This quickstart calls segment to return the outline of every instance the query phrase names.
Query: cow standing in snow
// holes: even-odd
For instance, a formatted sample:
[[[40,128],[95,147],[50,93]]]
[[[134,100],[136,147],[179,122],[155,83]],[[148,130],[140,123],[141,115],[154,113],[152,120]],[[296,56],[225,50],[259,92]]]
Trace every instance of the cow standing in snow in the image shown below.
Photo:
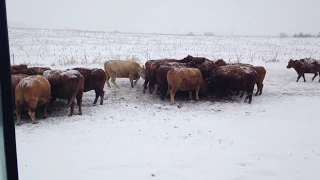
[[[73,68],[73,70],[75,70],[79,71],[84,78],[84,88],[83,92],[87,92],[93,90],[95,91],[96,96],[94,101],[93,104],[96,104],[99,97],[100,97],[100,105],[104,104],[103,103],[104,93],[105,95],[104,87],[106,80],[106,73],[102,69],[96,68],[91,69],[87,68]]]
[[[51,92],[51,88],[50,84],[48,80],[42,76],[38,75],[34,75],[32,76],[26,77],[21,80],[18,84],[15,89],[15,105],[16,109],[15,109],[17,120],[17,125],[21,125],[21,117],[22,111],[26,109],[27,110],[29,115],[32,120],[33,125],[34,124],[38,123],[35,116],[36,108],[40,106],[44,106],[44,118],[48,117],[47,116],[47,108],[50,102]]]
[[[68,104],[66,105],[70,106],[70,112],[69,116],[72,116],[74,114],[75,100],[76,98],[79,109],[79,115],[82,115],[82,99],[84,87],[84,78],[79,71],[75,70],[57,71],[59,70],[48,70],[43,73],[43,76],[47,78],[50,83],[52,87],[51,100],[51,104],[53,104],[57,98],[60,99],[66,99],[68,100]]]
[[[196,97],[196,100],[199,100],[199,96],[198,96],[200,88],[204,86],[204,81],[200,70],[196,68],[192,68],[181,67],[177,68],[174,68],[168,71],[167,75],[168,87],[168,94],[170,91],[171,103],[173,104],[175,103],[174,98],[175,94],[178,90],[183,91],[188,91],[190,100],[192,100],[192,92],[194,89]]]
[[[312,80],[312,82],[319,73],[320,71],[320,61],[310,58],[303,58],[305,59],[295,60],[290,59],[288,62],[287,69],[294,68],[298,75],[298,76],[296,81],[297,83],[302,76],[304,80],[304,82],[306,82],[305,75],[303,74],[308,73],[314,73]],[[320,81],[320,75],[319,77],[319,83]]]
[[[237,91],[246,91],[247,93],[247,97],[246,95],[245,102],[249,99],[248,103],[251,104],[252,100],[253,93],[254,87],[256,83],[258,78],[258,74],[257,73],[253,68],[248,66],[230,65],[226,65],[224,66],[220,66],[213,70],[210,76],[207,80],[207,84],[209,89],[212,91],[219,92],[219,91],[226,92],[227,89],[229,89]]]
[[[145,79],[144,68],[144,66],[141,67],[137,62],[125,60],[109,60],[104,63],[104,67],[107,78],[106,79],[108,80],[106,80],[108,87],[111,87],[109,83],[109,79],[111,78],[111,82],[117,87],[115,88],[119,88],[119,86],[115,83],[116,78],[129,78],[131,85],[132,89],[133,87],[133,80],[135,80],[134,84],[135,82],[135,85],[140,78],[140,77],[144,79]]]

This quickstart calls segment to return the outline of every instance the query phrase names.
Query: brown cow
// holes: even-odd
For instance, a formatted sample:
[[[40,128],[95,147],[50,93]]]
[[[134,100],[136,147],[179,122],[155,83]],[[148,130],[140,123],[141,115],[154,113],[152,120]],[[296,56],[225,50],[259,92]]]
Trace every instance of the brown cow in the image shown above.
[[[28,68],[26,64],[21,64],[19,65],[12,65],[11,68],[11,74],[26,74]]]
[[[107,77],[105,71],[101,69],[97,68],[90,69],[88,68],[73,68],[73,70],[78,70],[84,78],[85,79],[84,84],[84,88],[83,92],[87,92],[93,90],[95,91],[96,96],[94,101],[93,104],[96,104],[99,97],[100,95],[100,105],[104,104],[103,103],[104,93],[105,95],[104,87],[106,80]]]
[[[147,89],[147,85],[149,88],[150,95],[152,93],[152,89],[154,89],[156,84],[156,76],[157,66],[162,64],[171,63],[187,63],[191,61],[191,57],[193,56],[188,55],[188,56],[180,60],[174,59],[166,59],[148,60],[145,64],[145,70],[144,72],[145,76],[145,80],[144,84],[143,93],[145,93],[145,90]]]
[[[15,89],[16,87],[22,79],[29,76],[30,75],[24,74],[13,74],[11,75],[12,81],[12,88],[13,100],[14,110],[15,108]]]
[[[217,91],[221,90],[225,91],[228,89],[239,91],[246,91],[247,95],[245,99],[245,103],[249,98],[249,104],[251,104],[254,87],[257,81],[258,77],[258,75],[256,71],[251,67],[246,66],[230,65],[226,65],[224,66],[220,66],[218,67],[214,70],[213,71],[210,76],[206,82],[208,86],[211,90]]]
[[[32,68],[27,68],[27,70],[25,74],[32,75],[41,75],[45,72],[43,71],[50,70],[52,69],[48,67],[47,67],[30,67]]]
[[[160,98],[163,100],[165,97],[168,91],[168,87],[167,74],[168,71],[176,67],[186,67],[186,63],[161,63],[157,65],[156,72],[156,83],[155,88],[153,94],[157,94],[156,93],[159,88],[160,92]]]
[[[52,105],[58,97],[58,99],[66,99],[68,100],[68,104],[66,105],[70,106],[70,112],[69,116],[72,116],[74,114],[75,100],[76,98],[79,109],[79,115],[82,115],[82,99],[84,87],[84,78],[79,71],[75,70],[57,71],[59,70],[48,70],[43,73],[43,76],[47,78],[50,83],[52,87],[51,102]]]
[[[219,59],[216,61],[212,61],[205,58],[200,58],[203,60],[199,60],[199,58],[200,57],[193,57],[194,59],[190,62],[188,63],[188,67],[197,68],[201,71],[202,76],[204,80],[208,78],[213,70],[218,67],[226,65],[225,61],[221,59]]]
[[[196,68],[191,68],[181,67],[179,68],[174,68],[168,71],[167,75],[168,87],[168,94],[170,91],[171,103],[173,104],[175,103],[174,98],[175,94],[178,90],[183,91],[189,91],[189,97],[191,101],[192,99],[192,91],[195,90],[196,98],[196,100],[199,100],[199,96],[198,96],[200,88],[204,85],[204,83],[200,70]]]
[[[50,102],[51,91],[51,87],[49,81],[45,78],[42,76],[38,75],[34,75],[32,76],[26,77],[19,82],[15,89],[15,103],[16,109],[15,109],[17,120],[17,125],[21,125],[21,117],[22,111],[26,108],[31,119],[32,119],[32,123],[35,124],[39,122],[36,120],[35,113],[37,106],[44,106],[44,118],[48,117],[47,116],[47,108]]]
[[[313,81],[320,71],[320,62],[317,60],[310,58],[303,58],[305,59],[295,60],[290,59],[288,62],[287,69],[294,68],[298,75],[296,82],[298,82],[302,75],[304,82],[306,82],[305,75],[303,74],[308,73],[314,73],[314,77],[312,78],[312,82]],[[319,83],[320,81],[320,75],[319,77]]]
[[[104,68],[106,73],[107,79],[106,81],[109,88],[110,87],[109,80],[111,76],[111,82],[118,88],[120,87],[115,83],[116,78],[129,78],[131,85],[132,89],[133,87],[133,80],[135,80],[135,83],[141,78],[145,79],[144,69],[143,65],[142,68],[137,62],[124,60],[109,60],[104,63]]]
[[[264,86],[263,83],[264,79],[266,75],[266,69],[262,66],[254,66],[250,64],[240,63],[228,63],[228,65],[233,65],[246,66],[251,67],[257,72],[258,76],[257,82],[256,83],[257,87],[257,91],[255,95],[256,96],[260,95],[262,94],[263,86]],[[241,97],[243,97],[244,93],[244,90],[240,96]],[[239,92],[238,90],[237,94],[238,96]]]

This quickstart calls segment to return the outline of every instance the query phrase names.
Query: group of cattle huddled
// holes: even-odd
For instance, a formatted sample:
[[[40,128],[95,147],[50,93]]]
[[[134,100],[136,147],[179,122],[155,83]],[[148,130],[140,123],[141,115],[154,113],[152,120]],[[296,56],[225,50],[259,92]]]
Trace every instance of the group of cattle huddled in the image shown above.
[[[82,114],[82,100],[83,92],[94,90],[96,95],[93,104],[97,103],[99,97],[102,106],[105,92],[104,89],[105,83],[110,87],[109,79],[118,88],[115,78],[129,78],[132,87],[141,78],[145,80],[143,90],[149,89],[150,94],[159,94],[162,100],[170,94],[171,104],[175,103],[175,94],[179,92],[188,91],[190,100],[192,98],[192,92],[195,91],[196,100],[199,100],[199,94],[206,96],[209,94],[224,95],[228,94],[232,91],[236,91],[238,96],[240,91],[242,91],[240,98],[246,93],[245,102],[251,103],[255,84],[257,84],[256,96],[262,94],[263,83],[266,73],[264,66],[254,66],[250,64],[236,63],[226,63],[222,58],[215,61],[202,57],[194,57],[189,55],[182,59],[170,59],[148,60],[142,67],[138,62],[123,60],[109,60],[104,63],[104,70],[99,68],[76,68],[64,70],[53,70],[48,67],[28,67],[24,64],[16,65],[11,66],[12,80],[12,86],[14,101],[15,112],[17,119],[17,125],[21,125],[21,115],[23,111],[27,111],[33,123],[37,123],[35,116],[35,112],[37,108],[43,107],[44,119],[47,115],[47,109],[52,108],[56,99],[64,99],[68,100],[67,106],[70,106],[70,116],[74,115],[75,100],[80,109],[78,114]],[[302,76],[305,82],[304,73],[314,73],[315,75],[312,80],[320,73],[320,63],[314,59],[307,58],[298,60],[289,60],[287,68],[293,67],[299,75],[297,81]]]

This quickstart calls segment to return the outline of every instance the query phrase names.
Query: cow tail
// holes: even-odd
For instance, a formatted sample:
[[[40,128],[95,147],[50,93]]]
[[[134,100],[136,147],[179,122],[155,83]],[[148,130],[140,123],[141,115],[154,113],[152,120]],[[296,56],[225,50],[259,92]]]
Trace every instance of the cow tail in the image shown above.
[[[68,104],[68,106],[71,106],[72,102],[74,102],[80,88],[81,82],[81,75],[82,74],[78,73],[74,75],[78,76],[77,77],[77,85],[76,90],[73,94],[71,99],[70,100]]]

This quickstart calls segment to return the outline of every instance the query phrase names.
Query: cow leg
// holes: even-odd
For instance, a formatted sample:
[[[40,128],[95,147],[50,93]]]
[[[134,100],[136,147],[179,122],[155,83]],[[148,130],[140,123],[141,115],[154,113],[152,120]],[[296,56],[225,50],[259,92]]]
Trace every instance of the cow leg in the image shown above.
[[[296,82],[298,82],[302,75],[300,73],[297,78]]]
[[[245,103],[249,102],[247,103],[251,104],[252,100],[253,92],[248,93],[247,91],[247,95],[244,101]],[[249,100],[250,101],[248,101],[248,100]]]
[[[144,84],[143,93],[145,93],[146,88],[147,90],[148,78],[146,76]]]
[[[240,98],[242,98],[244,94],[245,91],[241,91],[243,92],[241,93]],[[239,92],[239,91],[238,90],[238,92]]]
[[[76,97],[77,103],[79,107],[79,110],[78,115],[82,115],[82,102],[83,92],[79,92]],[[73,107],[74,109],[74,106]]]
[[[17,126],[21,125],[21,114],[20,107],[18,106],[16,106],[16,110],[15,111],[17,120],[16,124]]]
[[[70,112],[69,116],[72,116],[74,113],[75,102],[72,102],[70,106]]]
[[[32,122],[33,124],[37,124],[38,122],[36,119],[35,114],[36,108],[31,108],[31,106],[28,112],[29,115],[32,120]]]
[[[175,104],[174,98],[176,91],[177,93],[178,88],[176,88],[172,87],[170,93],[171,100],[171,104]]]
[[[109,81],[110,79],[110,75],[106,73],[106,82],[108,87],[111,88]]]
[[[31,119],[32,119],[32,123],[35,124],[39,123],[38,122],[36,119],[35,114],[37,105],[38,99],[34,98],[36,99],[31,99],[28,103],[29,110],[28,113]]]
[[[100,95],[99,91],[95,90],[95,99],[93,103],[95,105],[96,104],[98,99]]]
[[[189,91],[189,99],[192,100],[193,100],[192,95],[192,91]]]
[[[152,94],[152,88],[155,88],[151,86],[149,82],[148,89],[149,87],[149,93]]]
[[[247,95],[244,101],[246,103],[249,98],[249,102],[247,103],[251,104],[252,100],[253,92],[255,83],[253,86],[248,89],[250,90],[247,90]]]
[[[133,88],[133,78],[129,78],[130,80],[131,87]]]
[[[304,82],[306,82],[305,75],[303,73],[302,76],[304,80]]]
[[[111,76],[111,81],[116,87],[117,88],[119,89],[119,86],[116,84],[115,79],[116,81],[116,76],[112,77]]]
[[[103,101],[105,93],[105,91],[101,91],[100,96],[100,105],[103,105]]]
[[[134,82],[134,84],[138,84],[137,83],[139,79],[136,79]]]
[[[47,117],[47,110],[49,106],[49,103],[48,103],[44,105],[43,114],[43,118],[46,119]]]
[[[50,112],[54,112],[53,111],[54,104],[57,98],[55,97],[51,97],[50,101],[49,110]]]
[[[315,77],[319,74],[317,73],[318,72],[314,73],[314,78],[313,76],[312,81],[314,81]]]
[[[200,87],[196,89],[195,92],[196,96],[196,100],[199,101],[199,95]]]
[[[156,84],[155,87],[154,91],[153,92],[154,96],[156,94],[158,90],[158,86],[160,85]]]
[[[258,82],[257,85],[257,90],[255,96],[258,96],[258,92],[260,91],[261,85],[260,86]]]
[[[262,83],[260,86],[260,91],[259,95],[261,95],[262,94],[262,90],[264,85]]]

